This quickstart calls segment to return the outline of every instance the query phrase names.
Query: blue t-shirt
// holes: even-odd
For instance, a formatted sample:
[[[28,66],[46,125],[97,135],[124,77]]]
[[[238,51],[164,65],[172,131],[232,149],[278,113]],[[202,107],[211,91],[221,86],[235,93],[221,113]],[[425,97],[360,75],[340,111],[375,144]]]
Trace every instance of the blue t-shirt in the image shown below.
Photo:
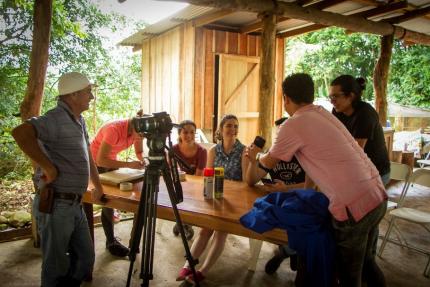
[[[214,167],[224,167],[224,175],[225,179],[240,181],[242,180],[242,167],[241,162],[242,158],[242,154],[245,147],[239,140],[236,140],[232,150],[229,154],[226,154],[223,149],[222,143],[216,145],[215,150],[215,154]]]

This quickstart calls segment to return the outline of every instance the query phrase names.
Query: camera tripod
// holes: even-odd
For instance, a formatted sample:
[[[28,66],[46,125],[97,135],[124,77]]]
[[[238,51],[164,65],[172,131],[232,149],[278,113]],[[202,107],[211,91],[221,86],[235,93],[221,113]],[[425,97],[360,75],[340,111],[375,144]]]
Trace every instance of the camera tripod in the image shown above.
[[[196,276],[195,265],[199,262],[193,259],[187,242],[182,222],[177,207],[177,203],[182,201],[182,191],[177,170],[176,156],[171,148],[169,148],[169,157],[172,164],[171,171],[168,164],[164,150],[166,148],[163,142],[156,139],[147,139],[150,141],[157,141],[154,143],[148,142],[149,152],[149,164],[146,168],[144,178],[137,216],[134,224],[129,256],[130,264],[127,280],[127,287],[130,286],[134,263],[142,235],[143,237],[141,251],[142,257],[140,277],[143,280],[141,286],[149,287],[149,280],[153,279],[154,242],[155,240],[155,229],[157,214],[157,202],[159,187],[160,175],[162,175],[167,188],[171,204],[183,243],[186,255],[185,256],[188,261],[194,277]],[[195,286],[199,286],[198,281]],[[169,135],[169,143],[171,144]]]

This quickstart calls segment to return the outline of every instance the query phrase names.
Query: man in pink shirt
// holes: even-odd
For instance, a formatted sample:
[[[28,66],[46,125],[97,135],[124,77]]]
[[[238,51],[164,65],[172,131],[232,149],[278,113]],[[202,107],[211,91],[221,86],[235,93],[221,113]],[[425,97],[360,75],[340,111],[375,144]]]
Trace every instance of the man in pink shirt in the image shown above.
[[[133,126],[133,119],[111,121],[100,128],[92,142],[90,147],[92,155],[95,160],[99,173],[101,173],[121,168],[127,168],[140,169],[144,168],[143,156],[142,155],[143,149],[142,142],[142,138],[135,130]],[[106,236],[106,247],[112,255],[123,257],[128,255],[129,249],[120,243],[114,235],[113,218],[113,208],[103,207],[102,210],[101,222]],[[135,153],[138,160],[130,161],[122,161],[117,158],[118,153],[128,148],[134,144]]]
[[[312,180],[330,201],[329,210],[333,217],[332,224],[335,232],[338,274],[341,286],[356,287],[361,287],[362,270],[366,271],[365,278],[370,285],[374,272],[380,272],[371,249],[373,238],[377,237],[377,227],[386,210],[386,200],[387,196],[378,171],[342,123],[322,107],[313,105],[314,95],[314,85],[310,76],[306,74],[294,74],[287,77],[282,84],[285,110],[291,116],[280,128],[277,138],[268,153],[260,157],[256,173],[264,175],[268,169],[273,168],[280,160],[289,161],[295,155],[306,174],[306,187],[312,187]],[[250,150],[248,154],[256,154]]]

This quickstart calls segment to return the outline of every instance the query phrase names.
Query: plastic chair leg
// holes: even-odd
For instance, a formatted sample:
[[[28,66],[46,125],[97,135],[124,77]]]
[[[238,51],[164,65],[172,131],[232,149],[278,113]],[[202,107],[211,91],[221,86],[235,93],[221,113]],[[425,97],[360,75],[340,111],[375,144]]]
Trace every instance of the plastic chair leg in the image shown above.
[[[250,250],[250,257],[248,261],[248,270],[253,271],[255,271],[259,256],[262,246],[263,241],[249,238]]]
[[[395,222],[395,218],[391,218],[389,226],[385,235],[382,242],[378,252],[378,256],[381,257],[382,257],[382,253],[388,240],[390,234]]]

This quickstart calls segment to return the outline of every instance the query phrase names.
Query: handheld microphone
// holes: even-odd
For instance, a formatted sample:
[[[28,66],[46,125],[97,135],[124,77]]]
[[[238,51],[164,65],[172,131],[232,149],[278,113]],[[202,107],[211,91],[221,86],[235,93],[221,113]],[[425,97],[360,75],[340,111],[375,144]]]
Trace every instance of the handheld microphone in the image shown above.
[[[256,136],[253,143],[254,145],[262,149],[263,149],[264,146],[266,141],[263,137],[259,136]]]

